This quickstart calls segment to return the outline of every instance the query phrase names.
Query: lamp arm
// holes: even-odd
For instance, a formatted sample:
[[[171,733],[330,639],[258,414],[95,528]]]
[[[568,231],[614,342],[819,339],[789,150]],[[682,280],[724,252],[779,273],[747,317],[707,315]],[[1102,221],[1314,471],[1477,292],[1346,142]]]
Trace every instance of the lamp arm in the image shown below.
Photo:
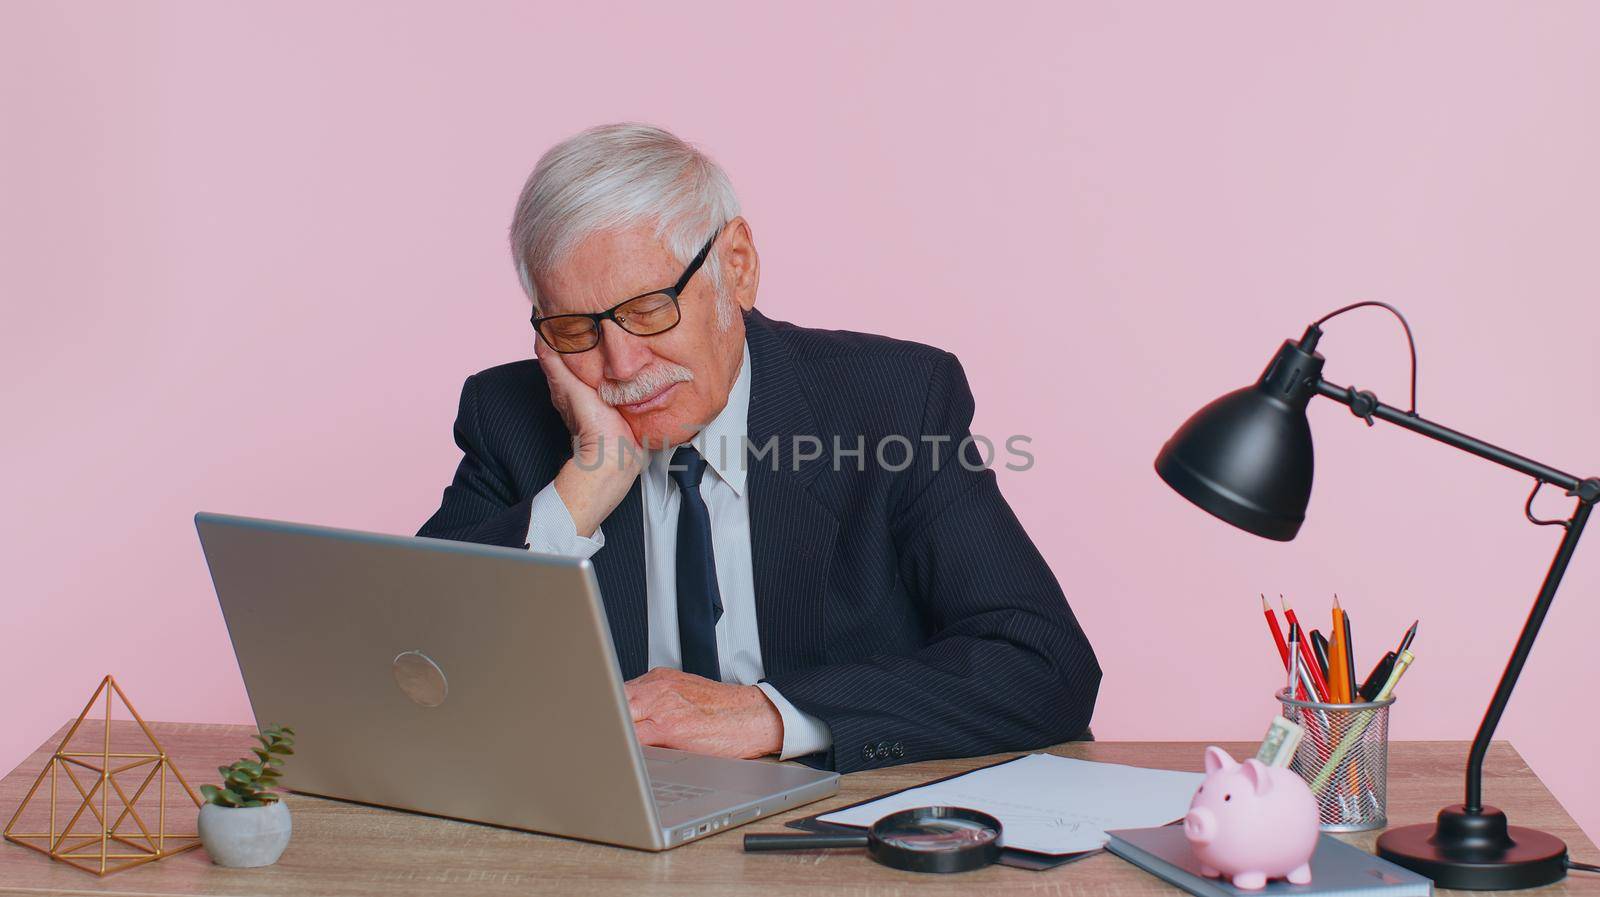
[[[1350,407],[1355,414],[1371,423],[1372,418],[1377,418],[1486,459],[1562,489],[1580,498],[1585,482],[1595,482],[1600,489],[1600,481],[1587,481],[1411,413],[1381,402],[1371,392],[1335,385],[1320,377],[1315,386],[1318,394]],[[1600,492],[1584,499],[1589,502],[1600,500]]]
[[[1371,425],[1373,418],[1381,419],[1563,489],[1579,500],[1571,517],[1562,523],[1565,533],[1472,744],[1466,776],[1465,813],[1482,813],[1482,767],[1491,741],[1595,503],[1600,500],[1600,478],[1579,478],[1379,401],[1373,393],[1340,386],[1319,378],[1315,385],[1316,393],[1345,405]]]

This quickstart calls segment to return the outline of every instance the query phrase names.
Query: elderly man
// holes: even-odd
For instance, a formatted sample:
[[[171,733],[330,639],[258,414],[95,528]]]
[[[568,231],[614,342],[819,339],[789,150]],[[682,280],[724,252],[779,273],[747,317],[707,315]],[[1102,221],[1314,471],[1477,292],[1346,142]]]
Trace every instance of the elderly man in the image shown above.
[[[500,365],[466,379],[453,433],[464,455],[439,509],[418,533],[593,560],[640,742],[736,758],[776,754],[845,772],[918,760],[1033,748],[1079,737],[1088,726],[1102,673],[1052,574],[1006,503],[968,436],[974,403],[960,364],[941,349],[866,334],[799,328],[755,312],[761,270],[753,236],[724,171],[697,149],[658,128],[620,124],[586,131],[549,150],[526,181],[510,232],[515,262],[533,308],[537,360]]]

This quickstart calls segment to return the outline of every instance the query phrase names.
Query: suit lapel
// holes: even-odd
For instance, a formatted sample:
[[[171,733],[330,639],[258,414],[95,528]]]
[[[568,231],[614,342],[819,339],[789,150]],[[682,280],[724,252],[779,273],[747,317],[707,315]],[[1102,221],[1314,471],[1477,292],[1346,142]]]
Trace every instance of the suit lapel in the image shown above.
[[[751,353],[752,377],[748,429],[752,452],[747,458],[752,563],[758,631],[765,674],[773,675],[826,662],[823,618],[826,610],[825,591],[839,525],[836,515],[813,494],[809,484],[828,463],[827,445],[819,458],[795,462],[795,436],[822,438],[789,353],[765,317],[753,311],[746,316],[746,338]]]
[[[636,479],[628,493],[604,521],[605,546],[593,555],[592,560],[603,598],[608,622],[623,678],[632,680],[647,671],[648,622],[642,526],[642,479]]]

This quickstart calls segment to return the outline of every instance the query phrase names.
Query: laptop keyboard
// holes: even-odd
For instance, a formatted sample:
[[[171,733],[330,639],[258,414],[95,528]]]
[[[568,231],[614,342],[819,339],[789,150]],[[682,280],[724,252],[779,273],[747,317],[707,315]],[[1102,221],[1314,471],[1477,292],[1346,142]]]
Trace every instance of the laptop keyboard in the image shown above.
[[[702,796],[711,793],[711,789],[670,783],[652,782],[652,793],[658,807],[665,807],[686,800]]]

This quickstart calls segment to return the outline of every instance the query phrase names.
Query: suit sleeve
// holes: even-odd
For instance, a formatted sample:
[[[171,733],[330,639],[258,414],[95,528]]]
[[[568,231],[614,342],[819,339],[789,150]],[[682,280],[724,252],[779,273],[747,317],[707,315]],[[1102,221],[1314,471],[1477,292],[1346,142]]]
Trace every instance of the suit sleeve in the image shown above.
[[[1078,738],[1089,726],[1101,676],[1100,667],[1055,578],[999,491],[994,472],[983,465],[977,444],[968,441],[974,401],[958,361],[944,353],[933,371],[922,417],[919,452],[896,487],[892,524],[900,578],[916,603],[928,635],[921,649],[908,655],[882,655],[768,678],[796,707],[824,721],[833,735],[826,765],[843,772],[930,759],[1032,749]]]
[[[475,374],[465,381],[454,428],[454,438],[463,455],[452,482],[444,491],[440,507],[418,531],[419,536],[521,548],[527,548],[533,496],[518,500],[509,472],[486,448],[480,414],[478,385]]]

